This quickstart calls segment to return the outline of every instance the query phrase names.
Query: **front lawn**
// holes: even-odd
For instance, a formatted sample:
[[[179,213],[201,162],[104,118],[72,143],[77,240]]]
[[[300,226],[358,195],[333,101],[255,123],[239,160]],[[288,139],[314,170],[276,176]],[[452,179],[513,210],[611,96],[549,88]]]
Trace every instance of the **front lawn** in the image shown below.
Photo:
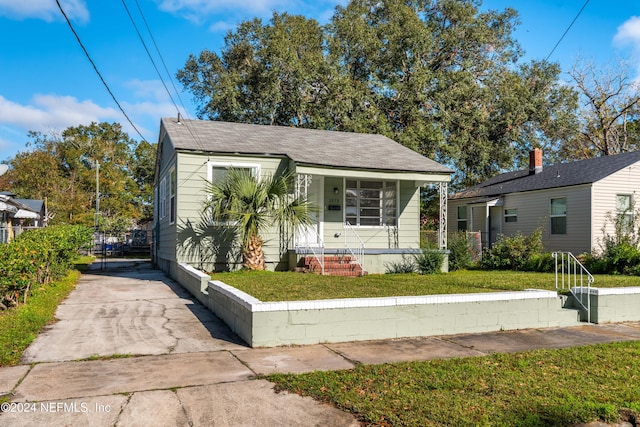
[[[353,413],[367,426],[567,426],[599,419],[608,422],[615,422],[621,417],[633,422],[640,416],[640,341],[553,350],[542,350],[513,354],[498,354],[482,357],[373,365],[360,365],[351,370],[298,374],[278,374],[267,376],[268,380],[277,383],[277,387],[317,399]]]
[[[538,273],[503,271],[461,270],[444,274],[425,275],[413,274],[396,274],[370,275],[362,277],[340,277],[290,272],[243,271],[228,273],[215,273],[211,276],[213,280],[218,280],[245,292],[264,302],[273,301],[290,301],[328,299],[380,297],[509,291],[520,291],[526,289],[538,289],[555,290],[555,275],[551,273]],[[640,277],[624,276],[595,276],[595,287],[615,287],[640,286]]]

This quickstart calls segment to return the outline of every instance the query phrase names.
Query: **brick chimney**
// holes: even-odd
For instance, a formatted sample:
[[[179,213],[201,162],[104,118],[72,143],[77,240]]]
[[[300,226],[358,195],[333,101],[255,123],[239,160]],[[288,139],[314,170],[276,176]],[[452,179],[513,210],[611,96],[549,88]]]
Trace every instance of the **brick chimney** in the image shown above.
[[[542,160],[542,149],[536,148],[529,152],[529,175],[534,175],[539,173],[543,171]]]

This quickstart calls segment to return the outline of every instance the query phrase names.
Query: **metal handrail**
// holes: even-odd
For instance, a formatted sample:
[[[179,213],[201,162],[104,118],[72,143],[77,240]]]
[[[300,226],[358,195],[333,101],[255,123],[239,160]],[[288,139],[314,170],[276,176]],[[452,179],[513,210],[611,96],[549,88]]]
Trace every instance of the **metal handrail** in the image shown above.
[[[302,242],[297,236],[295,246],[299,248],[305,249],[306,251],[310,251],[318,262],[321,268],[321,275],[324,275],[324,264],[325,254],[324,252],[325,248],[324,241],[321,236],[317,231],[313,231],[317,239],[317,246],[310,245],[307,232],[304,234],[305,238]],[[310,231],[308,229],[304,231]]]
[[[364,243],[351,224],[345,221],[344,226],[345,248],[349,251],[354,258],[354,260],[361,268],[361,274],[364,275],[365,268],[364,267],[364,251],[365,247]]]
[[[593,276],[571,252],[563,252],[559,251],[552,254],[555,260],[555,278],[556,290],[560,289],[565,291],[565,277],[566,279],[566,286],[571,292],[577,302],[586,310],[587,316],[587,322],[590,323],[590,293],[591,285],[594,281]],[[580,292],[580,297],[577,296],[578,289]],[[560,269],[557,267],[560,260]],[[586,302],[583,300],[586,293]],[[560,281],[558,276],[560,273]]]

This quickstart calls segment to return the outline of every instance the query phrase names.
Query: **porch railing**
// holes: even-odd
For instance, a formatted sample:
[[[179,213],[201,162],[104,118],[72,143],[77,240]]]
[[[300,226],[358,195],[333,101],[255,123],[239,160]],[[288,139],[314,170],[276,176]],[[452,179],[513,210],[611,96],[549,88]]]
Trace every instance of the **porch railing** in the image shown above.
[[[365,270],[364,265],[364,251],[365,247],[364,243],[360,237],[349,223],[345,221],[344,226],[345,248],[350,252],[354,259],[353,261],[357,263],[361,268],[362,273],[363,275]]]
[[[324,275],[325,259],[325,246],[324,241],[318,232],[309,233],[310,230],[305,230],[304,239],[297,235],[295,245],[297,248],[304,249],[306,253],[311,253],[319,264],[321,269],[321,274]],[[312,243],[309,238],[310,233],[315,235],[316,241]]]
[[[553,252],[553,256],[555,260],[555,278],[556,290],[565,290],[565,286],[572,294],[580,306],[586,311],[587,317],[587,322],[590,323],[590,289],[594,279],[590,273],[571,252]]]

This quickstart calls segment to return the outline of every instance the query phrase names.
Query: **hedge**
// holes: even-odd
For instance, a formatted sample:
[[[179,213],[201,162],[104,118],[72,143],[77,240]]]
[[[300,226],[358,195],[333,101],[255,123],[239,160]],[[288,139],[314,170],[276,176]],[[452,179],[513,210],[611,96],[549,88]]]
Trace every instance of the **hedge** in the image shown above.
[[[72,261],[78,256],[80,250],[88,245],[92,238],[92,229],[82,226],[61,225],[25,231],[10,243],[0,244],[0,308],[5,308],[25,302],[32,288],[38,285],[45,285],[61,277],[68,272],[72,265]]]

